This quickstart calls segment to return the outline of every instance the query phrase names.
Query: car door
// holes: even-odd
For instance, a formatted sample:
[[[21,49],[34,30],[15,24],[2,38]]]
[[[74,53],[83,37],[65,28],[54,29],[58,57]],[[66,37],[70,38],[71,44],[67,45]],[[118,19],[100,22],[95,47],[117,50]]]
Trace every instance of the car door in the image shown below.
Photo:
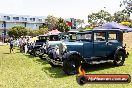
[[[95,30],[94,35],[94,43],[93,41],[94,49],[94,57],[102,57],[106,56],[107,51],[107,47],[106,43],[107,41],[105,40],[107,40],[106,36],[106,32],[98,31],[96,32]]]
[[[118,46],[123,46],[121,44],[123,43],[120,43],[119,32],[117,31],[109,31],[108,34],[108,42],[106,43],[107,45],[107,56],[114,54],[114,53]]]
[[[84,42],[83,48],[85,48],[83,50],[84,54],[84,56],[83,54],[84,58],[88,58],[93,57],[93,43],[89,41],[90,42]]]
[[[87,33],[82,33],[78,34],[77,39],[79,39],[83,44],[83,57],[86,59],[88,59],[93,56],[93,47],[92,36],[92,32],[85,32]]]

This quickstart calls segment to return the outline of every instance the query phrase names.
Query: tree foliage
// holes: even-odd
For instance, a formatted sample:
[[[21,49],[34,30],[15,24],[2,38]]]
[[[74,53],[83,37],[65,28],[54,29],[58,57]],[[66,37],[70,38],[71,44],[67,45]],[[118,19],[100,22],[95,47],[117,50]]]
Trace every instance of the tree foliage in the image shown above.
[[[22,36],[26,36],[28,33],[28,31],[25,27],[21,26],[16,26],[12,27],[10,30],[9,28],[8,35],[11,37],[18,38]]]
[[[56,29],[58,29],[58,31],[65,32],[69,31],[70,28],[69,27],[65,21],[63,20],[65,19],[59,18],[56,26]]]
[[[58,21],[58,18],[51,15],[48,15],[46,19],[45,18],[45,22],[48,26],[48,30],[49,29],[51,30],[55,28]]]
[[[120,7],[123,7],[124,5],[126,12],[127,13],[130,15],[132,12],[132,0],[122,0],[122,2],[120,2]]]
[[[115,22],[119,22],[118,23],[125,21],[129,21],[130,20],[130,16],[127,12],[126,10],[121,10],[123,11],[119,11],[115,12],[113,17]]]
[[[29,32],[28,35],[33,36],[42,35],[48,33],[48,27],[44,25],[40,25],[42,26],[39,26],[39,29],[33,30],[31,29],[27,31]]]
[[[38,30],[38,34],[41,35],[48,33],[48,27],[44,25],[41,25]]]
[[[101,25],[106,22],[111,22],[112,21],[112,17],[110,13],[106,11],[102,10],[98,11],[100,12],[89,14],[88,17],[88,22],[91,26],[92,25],[96,26]]]
[[[78,24],[79,26],[80,24],[82,29],[82,25],[84,22],[84,20],[80,19],[77,19],[76,21]]]

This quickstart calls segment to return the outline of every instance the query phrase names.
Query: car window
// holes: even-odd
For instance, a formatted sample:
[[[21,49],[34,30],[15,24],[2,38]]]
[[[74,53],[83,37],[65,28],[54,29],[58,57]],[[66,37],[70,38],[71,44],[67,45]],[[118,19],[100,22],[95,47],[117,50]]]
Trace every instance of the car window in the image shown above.
[[[92,39],[91,40],[92,36],[91,38],[92,34],[90,33],[81,33],[77,35],[77,40],[86,41],[91,41]]]
[[[108,41],[118,40],[117,39],[117,33],[115,32],[108,32]]]
[[[69,39],[72,40],[76,40],[76,34],[69,34]]]
[[[59,36],[57,35],[50,35],[49,40],[52,41],[58,41],[59,40]]]
[[[94,35],[94,41],[106,41],[106,33],[104,32],[95,32]]]
[[[42,39],[46,40],[49,38],[46,36],[39,36],[39,40],[44,40]]]

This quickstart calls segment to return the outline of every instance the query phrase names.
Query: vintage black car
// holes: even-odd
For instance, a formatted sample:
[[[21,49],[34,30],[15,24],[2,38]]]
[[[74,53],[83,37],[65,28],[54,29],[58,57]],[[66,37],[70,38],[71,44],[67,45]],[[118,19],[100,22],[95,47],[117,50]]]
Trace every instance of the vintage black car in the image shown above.
[[[79,66],[83,63],[90,63],[94,61],[99,61],[97,62],[104,60],[102,61],[112,60],[116,66],[121,66],[124,64],[125,58],[126,58],[128,54],[125,49],[125,46],[123,46],[123,32],[119,29],[93,29],[88,31],[77,33],[77,40],[74,42],[65,42],[65,41],[57,48],[55,48],[49,51],[48,56],[49,54],[49,58],[46,59],[51,63],[49,64],[53,67],[60,65],[63,67],[63,71],[67,74],[76,74],[78,71]]]
[[[28,48],[28,53],[31,55],[38,56],[40,54],[41,48],[45,45],[46,41],[50,38],[49,37],[48,35],[39,35],[38,38],[38,40],[36,40],[35,44],[29,45]]]

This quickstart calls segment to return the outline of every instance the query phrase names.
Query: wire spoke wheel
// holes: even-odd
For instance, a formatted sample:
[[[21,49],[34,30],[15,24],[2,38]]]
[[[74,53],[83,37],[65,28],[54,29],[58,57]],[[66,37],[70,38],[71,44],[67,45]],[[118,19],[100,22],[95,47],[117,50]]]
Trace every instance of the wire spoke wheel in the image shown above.
[[[78,55],[71,55],[69,58],[64,60],[63,63],[63,70],[66,74],[71,75],[77,74],[78,73],[78,69],[80,65],[80,60],[78,59],[80,59]]]
[[[114,63],[116,66],[122,66],[123,65],[125,60],[125,56],[124,52],[120,51],[119,50],[116,54],[115,52]]]

